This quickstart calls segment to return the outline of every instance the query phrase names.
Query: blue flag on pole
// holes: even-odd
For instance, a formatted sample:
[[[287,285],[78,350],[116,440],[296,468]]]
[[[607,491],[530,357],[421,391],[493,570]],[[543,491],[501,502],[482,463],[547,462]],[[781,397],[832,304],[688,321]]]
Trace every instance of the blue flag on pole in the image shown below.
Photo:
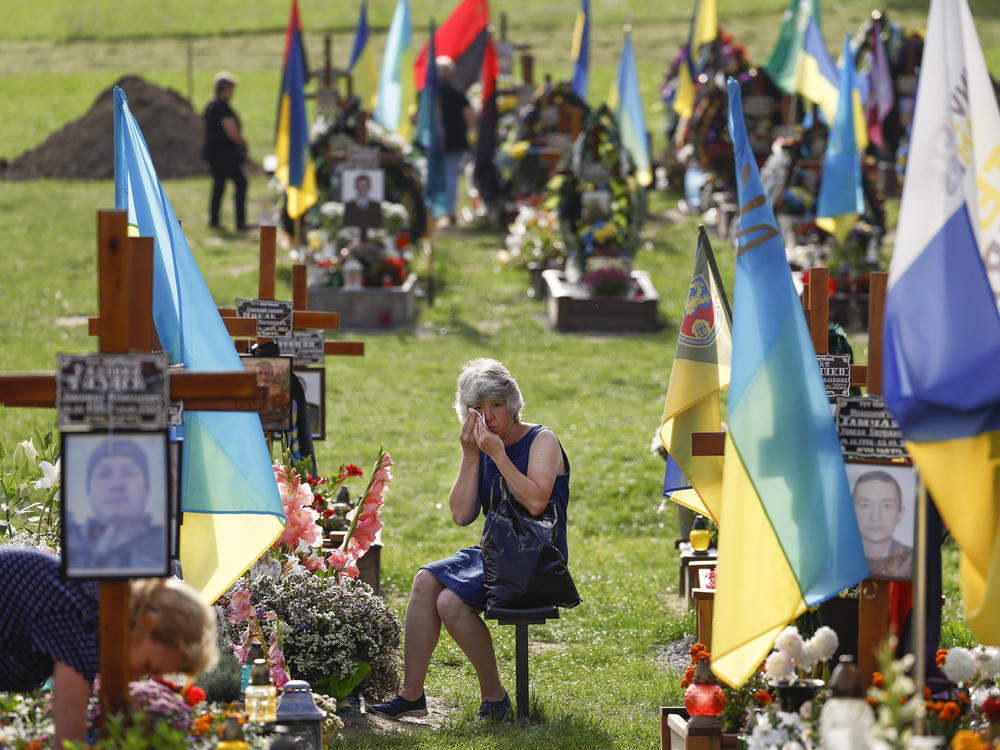
[[[884,399],[901,426],[910,452],[950,533],[961,548],[961,588],[969,625],[982,644],[1000,645],[1000,382],[1000,113],[967,0],[931,0],[912,131],[911,153],[925,156],[908,160],[886,302],[884,332]]]
[[[581,0],[581,8],[575,21],[571,53],[571,58],[573,62],[572,91],[581,99],[586,100],[588,91],[589,73],[589,41],[590,31],[589,0]]]
[[[184,412],[183,437],[181,561],[185,579],[211,603],[268,548],[284,528],[284,512],[259,416],[251,412]],[[154,238],[153,315],[157,335],[172,363],[183,363],[188,371],[243,371],[242,364],[157,175],[140,129],[130,111],[123,90],[114,88],[115,206],[128,211],[129,233]]]
[[[425,189],[426,200],[435,218],[440,218],[448,214],[446,179],[444,157],[444,142],[443,127],[440,103],[440,85],[436,64],[428,64],[424,87],[420,92],[417,124],[416,141],[423,150],[427,166]],[[435,60],[434,20],[430,24],[429,60]]]

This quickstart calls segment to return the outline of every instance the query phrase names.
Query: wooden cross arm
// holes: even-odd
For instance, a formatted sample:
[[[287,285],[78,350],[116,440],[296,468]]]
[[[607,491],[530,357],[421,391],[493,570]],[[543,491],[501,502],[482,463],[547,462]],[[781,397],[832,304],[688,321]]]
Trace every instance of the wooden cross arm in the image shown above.
[[[49,373],[25,373],[23,374],[7,374],[0,377],[0,403],[9,407],[55,407],[56,387],[54,376]]]
[[[180,372],[170,374],[171,400],[184,400],[186,409],[195,410],[200,407],[220,410],[219,402],[224,406],[223,410],[256,411],[261,397],[255,373],[245,372]],[[56,396],[56,379],[51,373],[27,373],[0,376],[0,402],[9,407],[32,407],[51,408],[55,406]]]
[[[257,320],[250,318],[241,318],[233,316],[229,317],[223,317],[222,319],[230,336],[236,336],[255,337],[257,333]],[[88,335],[97,337],[100,333],[100,318],[91,316],[88,320]]]

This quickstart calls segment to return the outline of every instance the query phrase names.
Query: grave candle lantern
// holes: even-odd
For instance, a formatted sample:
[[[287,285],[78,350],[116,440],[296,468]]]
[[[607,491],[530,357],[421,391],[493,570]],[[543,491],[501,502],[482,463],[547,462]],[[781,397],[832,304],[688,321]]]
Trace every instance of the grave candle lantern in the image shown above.
[[[690,716],[690,725],[705,727],[719,725],[719,717],[725,704],[725,697],[722,689],[713,674],[707,659],[703,659],[696,668],[692,682],[685,692],[684,699],[685,708]]]
[[[287,727],[289,733],[304,740],[309,750],[323,750],[322,722],[326,714],[314,704],[309,683],[302,680],[292,680],[285,684],[276,712],[276,725]]]
[[[697,515],[693,523],[692,528],[689,534],[689,542],[696,554],[705,554],[709,548],[711,541],[710,533],[707,527],[707,519],[703,516]]]

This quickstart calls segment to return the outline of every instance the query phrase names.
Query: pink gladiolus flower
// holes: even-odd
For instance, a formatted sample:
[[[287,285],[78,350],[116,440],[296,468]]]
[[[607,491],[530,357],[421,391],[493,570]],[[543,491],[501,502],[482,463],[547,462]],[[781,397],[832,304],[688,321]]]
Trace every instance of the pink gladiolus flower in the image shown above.
[[[227,618],[230,623],[235,624],[241,623],[253,615],[255,611],[251,601],[251,595],[249,591],[245,589],[241,589],[233,593],[231,598],[230,605],[233,611]]]
[[[315,554],[313,554],[304,559],[304,564],[307,570],[312,571],[326,571],[327,567],[325,561],[322,557]]]
[[[278,690],[285,686],[284,685],[290,681],[290,677],[286,670],[282,667],[274,666],[269,671],[272,682]]]
[[[327,557],[327,561],[334,570],[342,570],[346,568],[353,556],[347,551],[336,549]]]
[[[279,647],[273,632],[272,635],[272,642],[268,650],[268,657],[272,665],[275,667],[281,666],[285,664],[285,658],[282,651]]]

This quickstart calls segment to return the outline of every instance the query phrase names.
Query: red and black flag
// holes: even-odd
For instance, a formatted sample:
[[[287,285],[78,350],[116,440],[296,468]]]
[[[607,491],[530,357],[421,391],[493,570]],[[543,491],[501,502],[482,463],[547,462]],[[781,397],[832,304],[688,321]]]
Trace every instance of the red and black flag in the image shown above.
[[[499,178],[494,161],[497,144],[497,128],[498,116],[496,82],[499,72],[499,66],[495,48],[491,36],[487,33],[487,42],[482,63],[482,105],[479,119],[474,168],[474,184],[482,199],[487,204],[495,203],[498,192]]]
[[[487,0],[463,0],[436,32],[434,38],[436,55],[449,57],[455,62],[455,69],[451,84],[458,90],[464,92],[479,78],[488,41],[489,5]],[[414,64],[415,83],[418,91],[423,89],[428,63],[428,45],[424,44]]]

